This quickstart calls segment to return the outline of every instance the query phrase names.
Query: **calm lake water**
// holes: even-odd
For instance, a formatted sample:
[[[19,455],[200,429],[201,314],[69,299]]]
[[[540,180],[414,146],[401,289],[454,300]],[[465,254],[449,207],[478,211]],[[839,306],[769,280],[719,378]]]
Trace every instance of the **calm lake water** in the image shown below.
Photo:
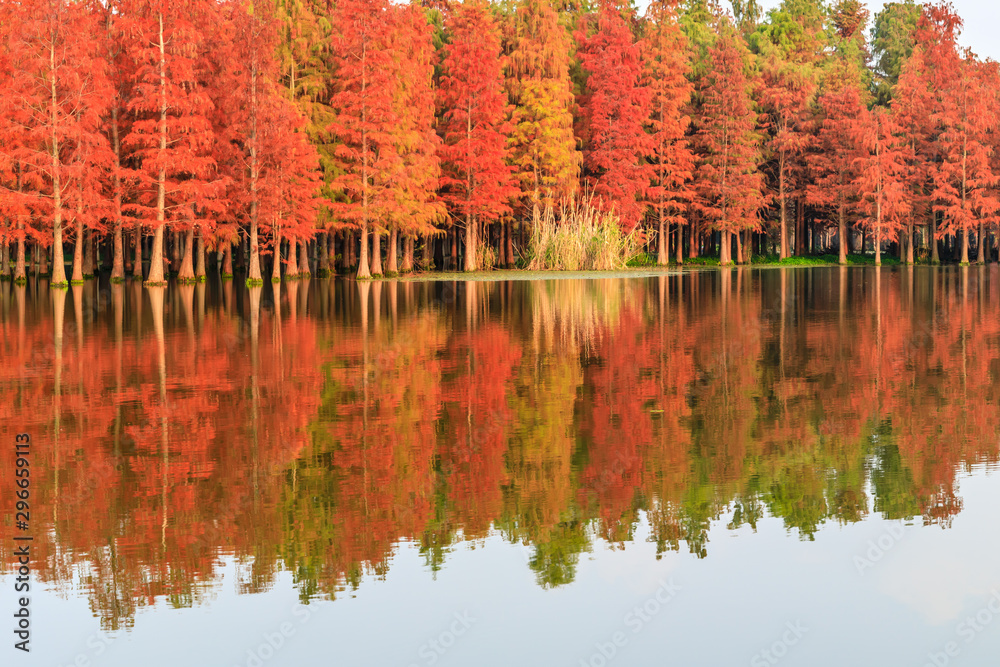
[[[217,281],[161,291],[91,282],[68,292],[0,284],[0,439],[10,451],[0,459],[4,576],[0,578],[0,663],[38,665],[372,666],[839,665],[986,665],[1000,652],[1000,478],[1000,268],[982,267],[750,269],[535,281],[357,283],[341,279],[301,281],[255,290]],[[15,498],[14,435],[31,433],[32,654],[13,651]]]

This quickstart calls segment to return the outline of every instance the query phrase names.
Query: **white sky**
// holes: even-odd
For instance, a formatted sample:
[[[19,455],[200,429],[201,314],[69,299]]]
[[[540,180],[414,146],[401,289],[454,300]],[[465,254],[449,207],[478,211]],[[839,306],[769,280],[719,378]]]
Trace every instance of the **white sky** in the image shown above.
[[[964,21],[963,31],[959,41],[962,46],[970,47],[979,57],[1000,61],[1000,39],[997,34],[1000,29],[1000,3],[995,0],[951,0],[955,10]],[[877,0],[866,3],[873,19],[875,14],[880,11],[885,2]],[[780,0],[761,0],[760,4],[765,12],[780,5]]]

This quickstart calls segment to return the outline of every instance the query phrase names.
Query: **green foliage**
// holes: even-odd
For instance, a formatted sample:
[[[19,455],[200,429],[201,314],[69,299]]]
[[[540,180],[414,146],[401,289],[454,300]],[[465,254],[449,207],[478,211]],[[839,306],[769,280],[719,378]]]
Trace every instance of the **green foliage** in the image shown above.
[[[873,91],[879,104],[888,105],[904,64],[912,54],[915,42],[914,34],[921,11],[921,5],[914,4],[913,0],[906,0],[902,2],[888,2],[875,17],[872,29],[872,45],[875,75]]]
[[[777,255],[757,255],[752,258],[752,263],[756,265],[795,266],[817,266],[838,265],[839,257],[835,254],[822,254],[820,255],[790,256],[780,261]],[[847,265],[875,265],[875,255],[862,254],[852,254],[847,257]],[[882,265],[894,266],[900,263],[898,258],[882,255]]]
[[[646,267],[657,266],[657,259],[653,254],[642,252],[627,260],[626,265],[631,268]]]

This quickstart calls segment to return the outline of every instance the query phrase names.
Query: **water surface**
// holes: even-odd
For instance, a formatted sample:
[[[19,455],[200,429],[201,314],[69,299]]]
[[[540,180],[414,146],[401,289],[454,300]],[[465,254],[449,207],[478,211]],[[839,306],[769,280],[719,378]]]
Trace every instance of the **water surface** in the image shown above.
[[[374,282],[316,279],[253,290],[220,281],[155,291],[94,281],[61,293],[43,283],[0,287],[0,441],[26,430],[33,436],[33,651],[26,659],[4,645],[0,653],[31,665],[576,665],[860,665],[989,664],[1000,648],[1000,613],[998,439],[1000,432],[1000,268],[978,267],[739,269],[625,277],[481,282]],[[0,457],[4,618],[13,612],[14,458]]]

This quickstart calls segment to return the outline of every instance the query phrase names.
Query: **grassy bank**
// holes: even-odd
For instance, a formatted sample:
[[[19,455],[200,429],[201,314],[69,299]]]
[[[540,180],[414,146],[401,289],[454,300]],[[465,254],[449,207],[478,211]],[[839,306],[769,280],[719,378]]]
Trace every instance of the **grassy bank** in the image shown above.
[[[699,257],[688,260],[682,265],[672,263],[667,266],[658,266],[654,263],[641,260],[631,260],[626,268],[613,270],[581,270],[575,271],[553,270],[503,269],[475,272],[445,271],[415,272],[392,277],[373,278],[379,280],[436,281],[440,280],[485,281],[516,280],[547,280],[581,278],[652,277],[690,271],[718,270],[722,268],[715,257]],[[785,268],[838,267],[837,255],[819,255],[800,257],[790,257],[780,261],[775,257],[764,257],[748,266],[733,265],[729,268],[747,268],[760,269]],[[848,266],[874,266],[874,256],[848,255]],[[891,267],[900,266],[898,259],[883,257],[883,266]]]

